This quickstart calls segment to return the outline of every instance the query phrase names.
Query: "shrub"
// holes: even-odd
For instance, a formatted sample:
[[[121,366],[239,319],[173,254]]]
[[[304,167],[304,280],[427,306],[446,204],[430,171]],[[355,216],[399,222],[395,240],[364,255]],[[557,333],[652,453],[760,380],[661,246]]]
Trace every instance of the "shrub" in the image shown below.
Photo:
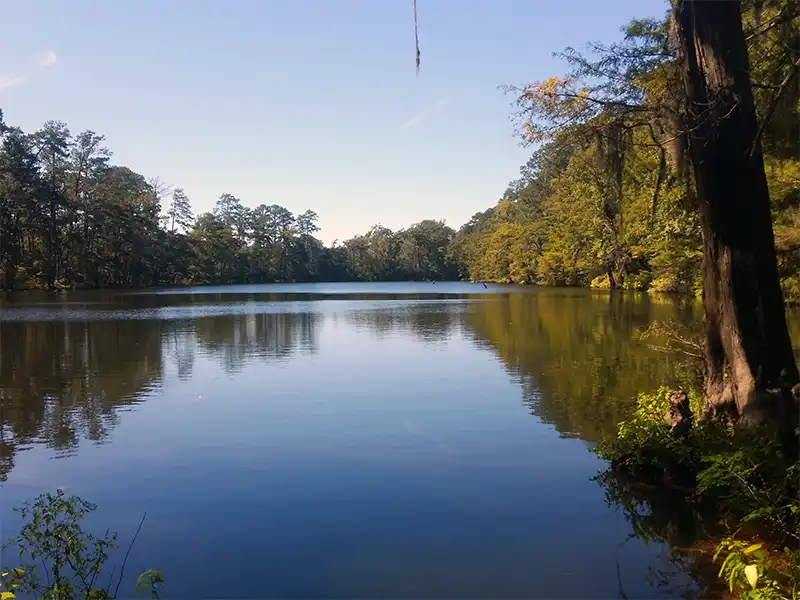
[[[86,515],[95,511],[96,506],[76,496],[66,496],[61,489],[54,494],[49,493],[38,496],[33,502],[27,502],[18,510],[25,522],[16,538],[5,544],[4,548],[16,548],[20,562],[19,566],[2,571],[0,578],[3,590],[0,594],[0,600],[13,599],[16,592],[46,600],[110,600],[116,597],[123,578],[127,557],[138,534],[138,529],[125,556],[112,594],[113,570],[104,588],[99,581],[102,569],[116,547],[117,534],[106,531],[101,538],[84,531],[81,524]],[[137,581],[138,592],[150,592],[152,598],[158,598],[158,586],[164,579],[158,571],[147,570]]]
[[[610,468],[596,479],[606,488],[607,499],[621,504],[637,535],[673,544],[686,544],[687,532],[693,533],[695,546],[713,548],[713,560],[723,562],[718,574],[739,597],[763,600],[800,597],[800,467],[796,460],[796,447],[787,447],[774,431],[766,428],[735,428],[711,419],[699,419],[685,435],[675,435],[663,418],[669,406],[670,389],[662,387],[656,393],[639,395],[631,418],[620,423],[615,437],[598,445],[596,453],[610,462]],[[695,390],[689,394],[692,412],[700,415],[701,397]],[[714,544],[699,544],[714,539]],[[687,526],[687,518],[696,522]]]

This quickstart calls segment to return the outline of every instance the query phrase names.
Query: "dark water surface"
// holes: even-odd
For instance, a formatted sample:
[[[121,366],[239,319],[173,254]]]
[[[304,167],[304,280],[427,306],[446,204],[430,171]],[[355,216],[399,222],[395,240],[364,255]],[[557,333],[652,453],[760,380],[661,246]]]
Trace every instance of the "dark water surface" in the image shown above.
[[[631,397],[686,375],[682,360],[639,341],[637,332],[655,320],[698,321],[698,305],[632,294],[607,295],[588,291],[482,286],[466,284],[339,284],[214,287],[146,292],[29,293],[0,296],[0,456],[2,537],[12,535],[20,522],[10,509],[40,493],[61,487],[100,505],[93,521],[119,531],[125,545],[146,510],[147,520],[129,559],[125,589],[143,568],[160,568],[167,580],[162,598],[367,597],[565,597],[620,598],[620,584],[629,598],[674,597],[686,582],[681,576],[663,577],[670,569],[667,549],[628,539],[630,526],[592,478],[603,465],[588,449],[629,411]]]

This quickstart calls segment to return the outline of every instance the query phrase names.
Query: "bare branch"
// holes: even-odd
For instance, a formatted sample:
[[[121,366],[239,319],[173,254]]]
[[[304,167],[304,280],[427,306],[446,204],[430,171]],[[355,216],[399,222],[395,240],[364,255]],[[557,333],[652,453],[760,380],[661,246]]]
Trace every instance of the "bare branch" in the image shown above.
[[[122,563],[119,578],[115,590],[114,597],[118,597],[119,590],[124,574],[125,567],[130,553],[133,546],[137,538],[145,520],[147,513],[145,512],[134,535],[130,544],[127,550]]]

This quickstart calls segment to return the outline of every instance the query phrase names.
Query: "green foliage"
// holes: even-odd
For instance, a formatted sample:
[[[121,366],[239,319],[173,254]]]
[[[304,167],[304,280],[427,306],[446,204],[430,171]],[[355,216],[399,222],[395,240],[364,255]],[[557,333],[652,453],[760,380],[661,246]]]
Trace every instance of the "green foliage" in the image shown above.
[[[125,167],[110,165],[111,152],[104,146],[104,137],[90,131],[73,136],[64,123],[47,122],[41,130],[29,135],[16,128],[3,127],[0,139],[0,289],[98,287],[118,286],[133,287],[184,284],[218,284],[347,280],[453,280],[464,274],[449,246],[455,233],[441,221],[424,220],[396,233],[376,225],[369,233],[327,248],[314,236],[319,229],[317,213],[309,209],[297,215],[277,204],[248,207],[237,197],[226,193],[220,196],[213,211],[194,216],[189,197],[178,187],[168,199],[167,187],[157,179],[149,180]]]
[[[719,543],[714,554],[714,562],[722,561],[718,575],[726,584],[730,593],[744,600],[796,600],[800,595],[800,551],[786,547],[776,553],[770,553],[763,542],[750,543],[727,537]]]
[[[699,544],[706,538],[717,539],[713,560],[723,560],[719,574],[731,591],[743,598],[797,598],[800,594],[800,467],[797,461],[796,439],[788,441],[774,431],[764,428],[734,428],[709,418],[698,420],[685,436],[673,433],[664,421],[670,390],[662,387],[655,394],[639,394],[632,418],[620,423],[616,437],[598,444],[596,453],[610,462],[610,468],[597,479],[606,489],[609,500],[622,505],[628,517],[643,537],[684,547]],[[689,396],[693,414],[700,415],[702,407],[699,395],[695,393]],[[665,505],[658,496],[673,493],[677,489],[680,497]],[[680,505],[684,524],[678,527],[675,514]],[[691,531],[690,537],[674,538],[677,530]],[[687,528],[685,520],[695,523]]]
[[[135,585],[134,592],[138,594],[147,594],[154,600],[159,600],[158,589],[159,585],[164,582],[163,574],[160,571],[148,569],[139,576]]]
[[[699,225],[695,211],[685,209],[685,187],[669,167],[663,167],[668,174],[659,178],[659,153],[644,133],[634,133],[626,149],[621,174],[622,192],[620,196],[609,184],[605,166],[598,162],[606,150],[565,131],[543,147],[532,163],[523,168],[523,178],[512,184],[505,196],[490,213],[478,223],[463,227],[457,237],[457,256],[467,266],[471,279],[551,285],[584,285],[604,289],[613,287],[635,290],[694,292],[700,279],[701,249]]]
[[[460,229],[456,249],[471,278],[502,282],[531,282],[546,285],[578,285],[700,295],[702,242],[685,138],[683,91],[679,62],[669,41],[669,17],[658,19],[635,19],[623,28],[623,39],[608,45],[590,41],[586,55],[571,47],[556,55],[566,63],[566,73],[528,84],[504,88],[514,96],[518,129],[525,142],[543,143],[495,207]],[[800,137],[800,86],[780,87],[800,57],[800,39],[796,25],[800,10],[795,0],[749,0],[743,3],[743,16],[758,115],[764,121],[771,114],[762,136],[782,281],[787,301],[800,301],[800,185]]]
[[[100,582],[104,565],[116,548],[117,534],[106,531],[103,536],[98,537],[82,529],[82,522],[86,516],[96,510],[96,506],[76,496],[66,496],[62,489],[53,494],[47,493],[39,496],[32,502],[26,502],[18,511],[25,522],[16,537],[4,545],[3,549],[16,549],[20,566],[3,570],[0,581],[5,589],[2,599],[11,598],[17,593],[34,596],[43,600],[110,600],[116,597],[125,570],[125,559],[120,568],[116,586],[112,592],[113,570],[104,588]],[[150,592],[157,598],[156,586],[164,580],[157,571],[147,571],[139,579],[138,587]]]
[[[64,123],[50,121],[31,135],[3,124],[0,142],[0,289],[170,285],[352,280],[360,281],[469,279],[507,283],[586,286],[700,295],[702,240],[681,127],[680,79],[666,18],[635,19],[624,27],[622,39],[609,44],[590,43],[586,55],[571,47],[557,55],[565,62],[566,74],[513,88],[520,130],[527,141],[543,142],[494,206],[475,215],[456,232],[439,221],[425,220],[397,232],[378,225],[366,233],[326,248],[316,237],[318,215],[312,210],[297,215],[277,204],[250,207],[231,194],[222,194],[212,212],[194,216],[188,196],[179,188],[168,194],[164,184],[114,164],[102,136],[90,131],[73,136]],[[780,87],[798,59],[797,4],[794,0],[746,0],[743,11],[757,110],[763,120],[775,106],[761,139],[772,203],[779,268],[787,301],[800,301],[800,137],[800,94],[797,86]]]
[[[694,451],[694,447],[679,436],[673,434],[665,419],[669,404],[670,389],[662,386],[655,393],[649,394],[642,393],[638,395],[631,418],[620,422],[616,437],[601,441],[594,450],[599,456],[611,462],[614,468],[625,472],[629,475],[659,484],[666,482],[683,485],[692,479],[697,466],[701,458]],[[691,408],[694,414],[699,414],[701,402],[699,395],[695,390],[690,390],[689,395]],[[689,436],[702,436],[707,432],[702,428],[693,428]]]
[[[630,420],[619,422],[617,437],[622,440],[629,440],[635,443],[639,444],[654,436],[660,437],[663,432],[668,430],[664,418],[669,406],[669,397],[672,391],[668,387],[661,386],[655,393],[649,394],[641,393],[637,398],[635,409]],[[691,410],[695,414],[701,414],[702,400],[698,392],[693,389],[688,392]]]

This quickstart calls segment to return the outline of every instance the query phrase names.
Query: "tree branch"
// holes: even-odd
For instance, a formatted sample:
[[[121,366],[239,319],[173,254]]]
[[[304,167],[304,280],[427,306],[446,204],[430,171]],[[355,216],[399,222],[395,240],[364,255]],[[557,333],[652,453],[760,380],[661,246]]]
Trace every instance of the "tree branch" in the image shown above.
[[[551,95],[565,98],[586,100],[604,107],[612,107],[623,108],[633,111],[631,112],[640,111],[648,110],[644,107],[639,105],[632,105],[624,102],[612,100],[604,100],[574,93],[561,92],[557,92]]]
[[[759,141],[766,127],[775,113],[779,102],[782,96],[797,73],[800,66],[800,57],[793,64],[785,78],[780,85],[778,90],[753,140],[750,155],[751,161],[754,156],[759,145]]]
[[[780,24],[793,20],[796,16],[793,9],[790,9],[785,12],[781,12],[772,19],[761,29],[746,37],[745,41],[749,41],[754,38],[764,34]]]

